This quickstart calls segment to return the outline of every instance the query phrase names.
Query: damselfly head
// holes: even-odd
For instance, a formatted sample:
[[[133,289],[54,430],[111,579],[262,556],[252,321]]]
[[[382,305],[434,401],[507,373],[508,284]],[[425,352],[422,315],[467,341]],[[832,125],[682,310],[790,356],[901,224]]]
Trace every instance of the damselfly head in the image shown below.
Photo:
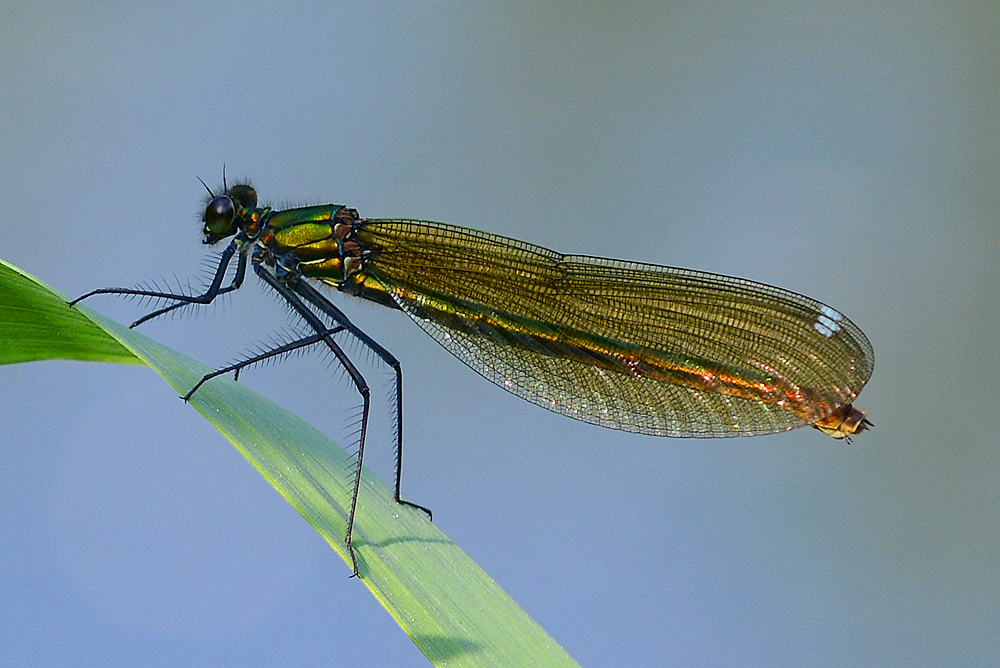
[[[247,211],[255,208],[257,204],[257,193],[251,186],[244,184],[235,184],[222,195],[212,196],[206,207],[203,217],[203,232],[205,236],[204,243],[213,244],[222,239],[237,234],[239,226],[238,222]]]

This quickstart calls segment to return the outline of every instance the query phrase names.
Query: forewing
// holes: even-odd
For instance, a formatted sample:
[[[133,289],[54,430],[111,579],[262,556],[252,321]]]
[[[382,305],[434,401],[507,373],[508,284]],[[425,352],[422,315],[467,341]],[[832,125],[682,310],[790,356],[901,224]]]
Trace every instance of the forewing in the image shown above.
[[[695,271],[582,256],[566,256],[529,244],[463,228],[421,221],[370,221],[358,237],[372,251],[365,271],[431,336],[488,380],[525,399],[570,417],[618,429],[658,435],[715,437],[773,433],[812,422],[853,401],[870,376],[874,360],[871,346],[861,331],[839,312],[807,297],[754,282]],[[778,381],[806,397],[794,412],[784,406],[676,384],[587,363],[567,341],[583,341],[597,354],[619,347],[687,362],[703,368]],[[496,327],[497,317],[508,325]]]

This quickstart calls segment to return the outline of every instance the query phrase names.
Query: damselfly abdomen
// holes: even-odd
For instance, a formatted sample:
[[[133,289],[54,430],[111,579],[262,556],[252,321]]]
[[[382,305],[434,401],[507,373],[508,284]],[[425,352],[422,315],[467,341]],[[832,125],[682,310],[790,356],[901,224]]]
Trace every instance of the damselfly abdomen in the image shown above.
[[[169,304],[137,320],[132,326],[186,305],[206,303],[241,286],[248,264],[308,324],[310,335],[207,375],[187,396],[215,376],[309,345],[326,345],[347,371],[364,400],[357,467],[345,541],[353,560],[351,541],[369,413],[368,383],[332,336],[346,332],[370,349],[395,371],[396,501],[427,511],[400,499],[402,448],[402,377],[399,362],[313,287],[311,280],[402,311],[453,354],[493,383],[538,405],[573,418],[611,428],[659,436],[688,437],[730,437],[769,434],[809,425],[841,440],[870,427],[864,413],[851,405],[872,374],[874,359],[871,345],[860,329],[838,311],[802,295],[747,280],[670,267],[558,253],[523,242],[452,225],[416,220],[360,218],[357,211],[337,204],[278,210],[257,206],[257,193],[247,184],[237,184],[209,198],[204,217],[205,244],[232,237],[209,288],[200,296],[115,288],[91,292],[139,295],[168,300]],[[222,287],[232,258],[238,259],[234,280]]]

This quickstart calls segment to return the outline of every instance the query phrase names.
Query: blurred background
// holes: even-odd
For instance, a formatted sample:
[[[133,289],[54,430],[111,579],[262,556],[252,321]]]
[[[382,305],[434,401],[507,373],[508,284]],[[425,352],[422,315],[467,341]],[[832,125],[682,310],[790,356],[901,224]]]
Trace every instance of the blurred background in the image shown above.
[[[3,3],[0,42],[0,255],[71,297],[103,286],[201,282],[209,250],[200,244],[201,178],[213,186],[248,175],[273,206],[346,203],[369,217],[409,216],[475,227],[564,251],[681,266],[750,278],[807,294],[841,310],[868,334],[877,352],[875,375],[857,403],[877,426],[848,446],[806,428],[774,437],[711,442],[660,439],[604,430],[548,413],[490,385],[442,349],[400,313],[333,295],[333,300],[402,361],[406,382],[406,496],[434,509],[436,522],[584,666],[993,666],[1000,655],[1000,444],[997,437],[1000,301],[1000,7],[994,2],[914,2],[384,3]],[[0,369],[0,665],[45,666],[428,665],[425,659],[329,547],[218,433],[148,368],[45,361]],[[142,332],[215,367],[287,327],[275,300],[249,278],[246,288],[199,314],[145,325]],[[245,374],[247,382],[345,444],[358,401],[349,384],[320,358],[305,358]],[[377,410],[369,462],[385,480],[392,476],[383,368],[372,368]],[[88,305],[125,323],[145,312],[138,304],[105,296]]]

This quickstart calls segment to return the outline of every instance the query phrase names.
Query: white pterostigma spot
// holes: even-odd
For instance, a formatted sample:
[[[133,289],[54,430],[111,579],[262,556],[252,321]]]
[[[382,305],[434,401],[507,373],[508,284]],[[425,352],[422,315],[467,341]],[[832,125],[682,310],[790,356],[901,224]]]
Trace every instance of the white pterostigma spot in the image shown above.
[[[814,327],[819,333],[828,338],[841,329],[839,322],[843,319],[843,315],[835,310],[827,306],[821,307],[821,314],[814,323]]]

